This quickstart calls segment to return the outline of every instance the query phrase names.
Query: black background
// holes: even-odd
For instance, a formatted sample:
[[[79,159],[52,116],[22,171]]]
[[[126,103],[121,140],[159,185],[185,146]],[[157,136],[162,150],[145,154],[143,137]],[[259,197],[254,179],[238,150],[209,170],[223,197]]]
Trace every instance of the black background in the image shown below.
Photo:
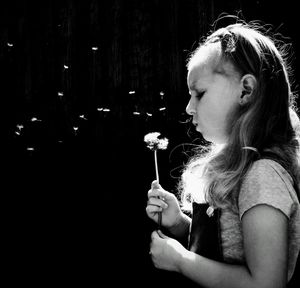
[[[47,285],[78,284],[86,286],[104,285],[104,281],[109,281],[109,286],[116,284],[143,287],[147,285],[163,283],[163,277],[152,265],[148,254],[151,231],[157,227],[146,217],[145,210],[148,189],[155,177],[153,152],[146,148],[143,138],[146,133],[158,131],[170,141],[167,151],[158,151],[160,181],[164,188],[175,193],[182,166],[187,160],[193,146],[181,144],[186,143],[198,144],[201,140],[184,122],[188,94],[186,83],[185,58],[196,45],[201,36],[205,36],[214,20],[223,12],[242,15],[247,20],[261,20],[273,26],[273,30],[284,35],[286,41],[293,45],[291,63],[295,72],[293,89],[297,91],[299,79],[299,43],[297,11],[295,1],[276,2],[270,1],[170,1],[147,0],[133,1],[71,1],[2,1],[0,11],[0,59],[2,112],[4,127],[4,147],[2,151],[2,200],[3,245],[5,273],[11,284]],[[169,284],[175,287],[178,283],[175,277]]]

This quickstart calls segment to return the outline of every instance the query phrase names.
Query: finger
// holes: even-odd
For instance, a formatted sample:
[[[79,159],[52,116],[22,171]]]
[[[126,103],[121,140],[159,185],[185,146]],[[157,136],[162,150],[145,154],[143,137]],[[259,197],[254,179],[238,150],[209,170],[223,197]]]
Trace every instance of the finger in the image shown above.
[[[152,205],[148,205],[146,208],[147,215],[148,214],[153,214],[153,216],[159,212],[162,212],[163,208],[162,208],[158,206]]]
[[[147,193],[148,197],[149,198],[154,196],[152,194],[155,192],[151,189],[147,191],[149,192]]]
[[[149,249],[149,255],[152,256],[152,247],[153,245],[152,241],[151,241]]]
[[[160,186],[159,188],[152,188],[149,190],[148,191],[148,198],[151,197],[158,197],[162,196],[163,198],[163,195],[170,194],[169,192],[165,190]]]
[[[147,203],[148,205],[152,205],[164,208],[164,209],[168,208],[168,204],[165,201],[160,198],[154,197],[150,197]]]
[[[159,192],[157,190],[159,189],[154,188],[156,189],[152,189],[148,190],[148,198],[153,197],[159,197]]]
[[[159,238],[157,231],[153,231],[151,234],[151,239],[152,241],[157,238]]]
[[[162,199],[163,200],[171,200],[171,198],[173,194],[172,194],[161,188],[162,189],[152,189],[148,191],[148,198],[153,197],[158,197]]]

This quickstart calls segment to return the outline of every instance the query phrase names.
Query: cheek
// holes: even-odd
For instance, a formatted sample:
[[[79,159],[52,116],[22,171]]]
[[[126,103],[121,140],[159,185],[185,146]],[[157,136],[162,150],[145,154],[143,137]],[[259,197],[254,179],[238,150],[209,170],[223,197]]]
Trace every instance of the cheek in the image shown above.
[[[223,105],[217,101],[213,101],[215,100],[212,98],[208,98],[206,99],[202,99],[198,105],[197,106],[197,113],[198,117],[203,118],[213,118],[217,116],[221,113],[222,113],[223,109],[222,110]]]
[[[214,105],[211,103],[207,103],[207,105],[200,106],[198,110],[197,109],[197,114],[198,122],[202,125],[208,129],[219,130],[223,130],[226,128],[228,121],[228,114],[230,114],[222,105],[218,104],[219,105]]]

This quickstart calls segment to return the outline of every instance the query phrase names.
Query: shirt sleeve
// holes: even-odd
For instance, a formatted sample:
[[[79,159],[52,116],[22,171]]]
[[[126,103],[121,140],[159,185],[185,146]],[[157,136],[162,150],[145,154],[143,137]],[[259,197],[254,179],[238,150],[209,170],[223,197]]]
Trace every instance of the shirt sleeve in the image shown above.
[[[263,159],[255,162],[254,163],[246,175],[242,183],[238,200],[240,220],[242,218],[245,212],[255,206],[263,204],[268,205],[280,210],[283,213],[289,218],[290,218],[293,209],[293,200],[290,194],[293,189],[292,183],[292,179],[283,167],[278,164],[274,166],[274,161]]]

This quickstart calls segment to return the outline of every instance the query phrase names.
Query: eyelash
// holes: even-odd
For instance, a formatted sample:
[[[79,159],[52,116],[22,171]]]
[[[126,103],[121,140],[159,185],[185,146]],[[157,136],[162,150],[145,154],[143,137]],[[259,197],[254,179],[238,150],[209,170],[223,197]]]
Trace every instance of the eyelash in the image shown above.
[[[203,92],[197,93],[196,98],[199,100],[202,98],[205,93],[204,90]]]

